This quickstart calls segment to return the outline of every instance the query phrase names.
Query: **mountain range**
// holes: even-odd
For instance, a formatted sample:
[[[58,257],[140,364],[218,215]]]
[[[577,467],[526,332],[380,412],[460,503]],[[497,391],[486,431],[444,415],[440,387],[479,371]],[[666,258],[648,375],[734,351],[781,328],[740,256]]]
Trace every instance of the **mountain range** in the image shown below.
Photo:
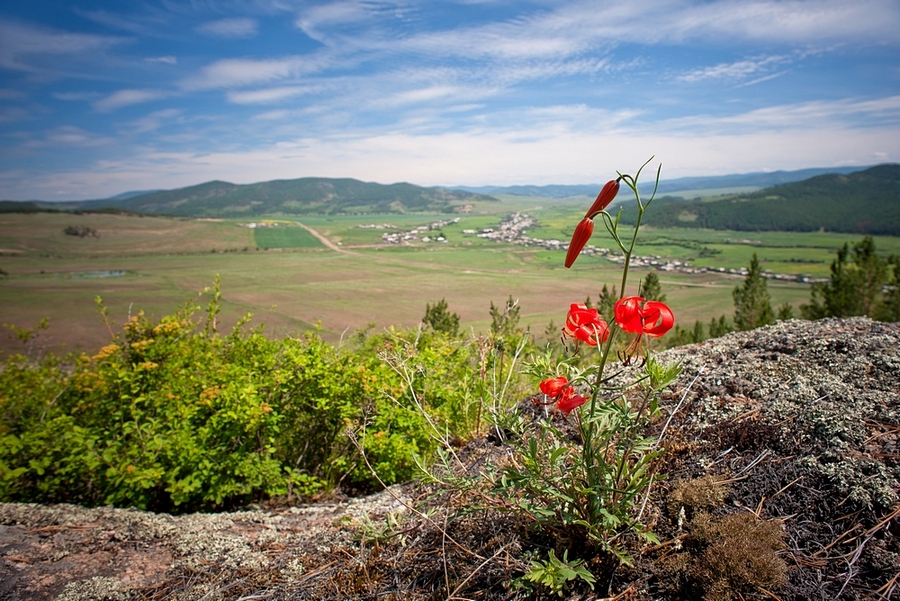
[[[239,217],[270,214],[302,214],[452,212],[464,210],[467,205],[477,201],[498,202],[495,198],[481,194],[437,187],[426,188],[407,183],[384,185],[351,179],[301,178],[290,180],[278,180],[242,185],[221,181],[213,181],[184,188],[143,193],[125,193],[109,199],[52,203],[36,201],[11,205],[9,201],[0,201],[0,210],[53,210],[85,211],[114,210],[147,214],[201,217]]]
[[[762,188],[785,183],[800,181],[823,174],[847,174],[866,169],[868,167],[837,167],[835,168],[813,168],[789,171],[758,172],[717,176],[699,176],[660,180],[658,193],[667,194],[688,191],[711,190],[734,188]],[[554,198],[564,198],[578,196],[593,196],[600,190],[602,184],[586,184],[582,185],[528,185],[506,186],[458,186],[454,189],[489,195],[500,194]],[[644,183],[640,186],[641,192],[652,191],[653,183],[648,182],[645,174],[641,179]]]
[[[644,218],[646,223],[663,227],[700,227],[713,229],[802,231],[821,230],[873,234],[900,235],[900,164],[888,164],[865,168],[813,169],[707,177],[682,178],[660,182],[659,196]],[[512,194],[558,198],[596,194],[601,185],[567,186],[529,186],[462,188],[422,187],[407,183],[385,185],[350,179],[303,178],[241,185],[218,181],[172,190],[124,193],[109,199],[70,202],[0,201],[0,212],[56,210],[81,211],[122,211],[146,214],[203,217],[249,217],[271,214],[320,214],[442,212],[447,213],[465,211],[475,202],[500,202],[490,194]],[[719,196],[687,199],[670,192],[706,190],[716,190]],[[623,220],[634,219],[634,210],[629,203],[623,203]],[[748,188],[755,191],[725,194],[720,191]]]
[[[712,200],[661,197],[654,201],[652,210],[645,212],[643,223],[663,227],[696,227],[723,230],[754,231],[813,231],[817,230],[878,235],[900,235],[900,164],[884,164],[848,174],[833,173],[816,176],[802,181],[783,184],[748,193],[731,195]],[[633,222],[637,210],[627,203],[623,208],[622,219],[626,222]]]

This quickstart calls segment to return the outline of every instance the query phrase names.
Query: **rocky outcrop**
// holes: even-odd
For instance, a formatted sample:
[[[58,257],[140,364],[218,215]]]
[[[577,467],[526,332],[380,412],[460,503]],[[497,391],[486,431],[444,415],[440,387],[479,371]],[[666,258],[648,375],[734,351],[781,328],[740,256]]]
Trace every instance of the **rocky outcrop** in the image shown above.
[[[660,358],[684,366],[678,382],[664,398],[664,417],[653,428],[664,437],[667,452],[659,469],[668,475],[652,489],[646,513],[663,544],[641,550],[633,566],[602,573],[597,592],[572,588],[571,598],[686,599],[890,599],[900,593],[900,325],[855,318],[787,322],[667,351]],[[369,498],[336,500],[300,507],[174,517],[122,509],[0,504],[0,599],[418,599],[447,598],[448,590],[459,598],[509,599],[521,594],[505,584],[528,566],[522,550],[534,545],[515,524],[486,516],[443,516],[446,505],[465,505],[465,499],[422,497],[413,502],[414,487],[396,487]],[[408,511],[413,504],[431,517]]]

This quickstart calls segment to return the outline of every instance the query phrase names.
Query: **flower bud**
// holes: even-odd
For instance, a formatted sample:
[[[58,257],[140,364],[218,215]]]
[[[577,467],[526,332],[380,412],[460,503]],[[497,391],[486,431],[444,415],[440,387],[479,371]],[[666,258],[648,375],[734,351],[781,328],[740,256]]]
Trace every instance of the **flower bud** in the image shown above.
[[[592,235],[594,227],[593,221],[586,216],[576,227],[568,248],[565,260],[565,267],[568,268],[572,265],[577,257]]]
[[[620,188],[619,179],[608,181],[604,186],[594,202],[585,215],[586,218],[592,219],[609,205],[616,196]]]

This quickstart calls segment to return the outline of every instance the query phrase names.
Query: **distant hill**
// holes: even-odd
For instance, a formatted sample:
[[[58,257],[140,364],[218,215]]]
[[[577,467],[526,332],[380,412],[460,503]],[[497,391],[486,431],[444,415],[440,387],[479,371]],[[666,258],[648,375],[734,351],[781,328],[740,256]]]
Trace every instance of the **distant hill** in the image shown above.
[[[704,176],[669,179],[661,179],[658,192],[662,194],[692,190],[704,190],[728,188],[744,188],[751,187],[760,188],[804,180],[816,176],[826,174],[847,174],[863,170],[868,167],[839,167],[835,168],[814,168],[791,171],[759,172],[718,176]],[[483,186],[479,187],[457,186],[452,189],[484,194],[503,194],[557,198],[597,195],[603,184],[586,184],[584,185],[551,185]],[[641,192],[652,190],[653,186],[646,173],[642,177]]]
[[[883,235],[900,235],[900,164],[885,164],[848,174],[833,174],[821,175],[801,181],[771,187],[751,193],[730,196],[719,200],[705,201],[665,197],[657,199],[644,217],[644,223],[664,227],[696,227],[745,231],[813,231],[821,229],[838,232]],[[623,213],[623,220],[632,223],[636,212],[629,205]]]
[[[246,185],[238,185],[222,181],[213,181],[198,185],[179,189],[153,192],[119,198],[63,203],[32,203],[46,208],[70,210],[92,210],[111,209],[149,214],[158,214],[201,217],[237,217],[270,214],[400,213],[411,212],[454,212],[475,201],[497,201],[489,196],[440,188],[425,188],[406,183],[385,185],[350,179],[303,178],[291,180],[278,180]]]

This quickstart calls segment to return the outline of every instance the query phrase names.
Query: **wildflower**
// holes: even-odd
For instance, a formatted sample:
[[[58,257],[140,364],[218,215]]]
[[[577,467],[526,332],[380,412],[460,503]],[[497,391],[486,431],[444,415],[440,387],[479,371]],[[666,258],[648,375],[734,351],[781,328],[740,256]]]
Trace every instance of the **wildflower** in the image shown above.
[[[565,261],[565,267],[569,268],[574,262],[592,235],[594,227],[593,220],[595,216],[601,212],[610,204],[617,194],[619,190],[619,179],[609,181],[605,186],[604,186],[594,202],[588,210],[584,217],[576,227],[569,245]]]
[[[569,386],[564,388],[560,397],[557,401],[557,408],[567,415],[574,409],[584,404],[587,400],[587,398],[583,396],[575,394],[574,387]]]
[[[563,376],[557,376],[559,377],[547,378],[540,383],[540,389],[543,394],[551,399],[547,402],[543,403],[534,399],[535,404],[540,404],[547,405],[555,403],[558,409],[567,415],[574,409],[580,406],[586,402],[587,398],[576,394],[573,386],[569,385],[567,378]]]
[[[674,314],[668,306],[658,301],[645,301],[644,297],[631,296],[621,298],[615,303],[614,310],[615,321],[623,331],[637,335],[625,350],[622,357],[623,361],[626,365],[630,363],[632,357],[642,352],[643,336],[659,337],[666,333],[674,324]]]
[[[554,398],[558,397],[561,394],[563,389],[568,385],[568,380],[563,376],[552,378],[547,378],[540,383],[540,388],[541,392],[549,397]]]
[[[563,330],[563,334],[573,338],[577,341],[584,342],[592,347],[607,340],[609,336],[608,324],[600,316],[596,308],[587,309],[586,305],[572,303],[570,307]]]

